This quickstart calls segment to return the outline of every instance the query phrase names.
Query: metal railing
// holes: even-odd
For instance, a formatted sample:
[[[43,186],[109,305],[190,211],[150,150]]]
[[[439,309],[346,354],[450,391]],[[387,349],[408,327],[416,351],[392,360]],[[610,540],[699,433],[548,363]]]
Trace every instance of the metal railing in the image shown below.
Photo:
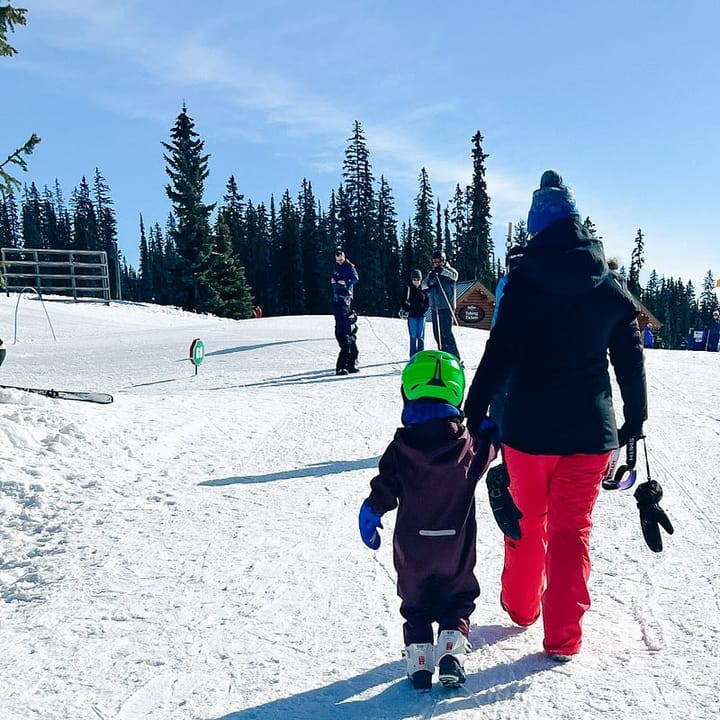
[[[80,299],[101,301],[108,305],[110,301],[109,274],[106,251],[101,251],[0,248],[0,262],[7,295],[12,291],[21,291],[28,286],[38,288],[43,294],[71,295],[76,302]]]

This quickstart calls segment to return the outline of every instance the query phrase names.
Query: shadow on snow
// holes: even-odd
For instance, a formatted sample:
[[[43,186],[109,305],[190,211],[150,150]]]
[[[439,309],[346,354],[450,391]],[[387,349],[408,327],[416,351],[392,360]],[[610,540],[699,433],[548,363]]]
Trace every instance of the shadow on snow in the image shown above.
[[[504,663],[469,674],[465,686],[455,690],[446,690],[435,681],[431,693],[421,693],[414,691],[405,676],[405,665],[403,661],[390,662],[351,678],[338,681],[329,685],[276,700],[254,707],[228,713],[215,720],[277,720],[282,717],[297,720],[399,720],[416,717],[436,717],[462,710],[479,710],[497,703],[510,700],[517,694],[527,690],[532,675],[551,669],[555,666],[543,653],[534,653],[509,663]],[[482,647],[502,641],[524,630],[494,625],[474,628],[470,637]]]
[[[235,484],[248,484],[261,483],[301,478],[316,477],[359,470],[376,469],[380,457],[372,457],[353,461],[339,461],[318,463],[293,470],[283,471],[261,475],[236,476],[203,481],[198,483],[199,486],[219,487]]]

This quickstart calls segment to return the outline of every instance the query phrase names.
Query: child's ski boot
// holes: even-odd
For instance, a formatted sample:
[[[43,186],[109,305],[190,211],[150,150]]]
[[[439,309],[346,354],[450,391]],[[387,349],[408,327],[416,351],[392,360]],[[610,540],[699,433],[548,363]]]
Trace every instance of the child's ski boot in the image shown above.
[[[432,677],[435,669],[434,660],[434,649],[432,643],[415,643],[405,647],[405,653],[407,665],[407,674],[415,689],[420,690],[430,690],[432,686]]]
[[[468,640],[459,630],[444,630],[439,633],[436,651],[436,655],[438,659],[439,679],[442,685],[447,688],[457,687],[464,683],[466,679],[464,668],[466,654],[471,648]]]

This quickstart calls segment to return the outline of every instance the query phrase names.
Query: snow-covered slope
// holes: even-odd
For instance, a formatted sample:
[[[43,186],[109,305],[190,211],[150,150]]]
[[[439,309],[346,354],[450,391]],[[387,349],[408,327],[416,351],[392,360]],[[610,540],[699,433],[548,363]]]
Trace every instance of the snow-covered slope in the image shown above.
[[[482,590],[473,622],[468,684],[461,690],[416,694],[404,678],[401,629],[391,552],[392,514],[385,519],[382,546],[375,554],[363,546],[357,533],[357,512],[381,454],[400,420],[399,377],[407,355],[407,331],[400,319],[359,319],[360,375],[338,378],[333,373],[336,349],[330,316],[228,321],[150,306],[47,303],[49,322],[38,300],[0,297],[0,332],[9,350],[0,377],[3,384],[112,392],[116,402],[106,406],[55,400],[0,388],[0,719],[4,720],[251,720],[363,720],[413,718],[634,718],[710,720],[719,713],[720,651],[718,453],[720,445],[720,354],[652,351],[647,356],[651,417],[647,427],[652,473],[665,489],[664,506],[677,528],[661,556],[644,546],[631,493],[603,493],[596,508],[593,541],[592,608],[586,616],[584,651],[569,665],[555,666],[541,654],[542,627],[515,628],[498,605],[502,541],[479,487],[478,576]],[[463,328],[457,337],[471,377],[482,352],[487,333]],[[190,342],[200,337],[208,353],[196,376],[188,358]]]

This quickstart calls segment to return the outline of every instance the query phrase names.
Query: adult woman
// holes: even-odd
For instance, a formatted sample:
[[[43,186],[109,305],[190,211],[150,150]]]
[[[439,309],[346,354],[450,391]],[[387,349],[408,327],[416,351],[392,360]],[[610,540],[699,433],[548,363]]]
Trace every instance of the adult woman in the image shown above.
[[[507,378],[507,395],[502,426],[503,454],[510,479],[510,494],[521,513],[519,541],[506,537],[501,602],[512,619],[522,626],[533,624],[543,610],[544,649],[554,660],[567,660],[581,649],[583,615],[590,605],[587,583],[590,571],[589,538],[592,525],[591,515],[612,450],[640,434],[647,415],[646,387],[641,338],[636,318],[638,307],[607,266],[602,245],[582,224],[572,193],[556,171],[545,171],[535,193],[528,218],[529,243],[508,278],[499,312],[464,406],[470,429],[480,428],[493,393]],[[616,430],[607,358],[608,352],[623,399],[624,425]]]

